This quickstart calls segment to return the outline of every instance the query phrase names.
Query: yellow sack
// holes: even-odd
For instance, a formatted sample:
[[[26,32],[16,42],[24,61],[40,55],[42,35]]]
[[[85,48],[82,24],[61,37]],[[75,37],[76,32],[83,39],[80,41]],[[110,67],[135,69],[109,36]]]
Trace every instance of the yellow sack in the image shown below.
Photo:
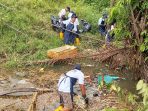
[[[60,39],[62,39],[63,41],[64,37],[64,33],[62,32],[59,33]]]
[[[80,39],[76,37],[75,40],[75,45],[80,45]]]

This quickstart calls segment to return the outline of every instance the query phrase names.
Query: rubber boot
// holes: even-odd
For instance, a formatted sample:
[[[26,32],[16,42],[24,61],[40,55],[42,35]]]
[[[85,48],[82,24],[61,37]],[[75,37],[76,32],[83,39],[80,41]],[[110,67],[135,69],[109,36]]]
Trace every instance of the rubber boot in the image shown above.
[[[61,105],[59,106],[54,110],[57,111],[63,111],[63,106]]]
[[[61,32],[59,34],[60,39],[63,40],[64,38],[64,34],[65,33]]]
[[[80,39],[76,37],[75,40],[75,45],[80,45]]]

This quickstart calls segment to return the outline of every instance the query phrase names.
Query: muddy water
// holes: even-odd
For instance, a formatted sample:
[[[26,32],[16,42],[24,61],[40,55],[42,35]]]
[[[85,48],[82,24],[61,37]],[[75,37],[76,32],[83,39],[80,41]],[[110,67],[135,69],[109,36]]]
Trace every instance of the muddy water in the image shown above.
[[[64,65],[65,64],[61,65],[56,65],[53,67],[48,67],[47,70],[53,70],[59,73],[61,73],[61,74],[66,72],[72,69],[73,69],[74,65],[78,63],[80,63],[82,66],[82,72],[86,75],[92,75],[96,76],[100,73],[102,73],[110,75],[115,75],[126,79],[124,80],[121,79],[116,81],[122,89],[124,89],[135,94],[136,94],[136,85],[137,81],[133,80],[132,77],[132,73],[130,71],[126,70],[122,71],[119,69],[116,70],[110,69],[108,64],[100,64],[97,62],[93,62],[92,60],[84,59],[83,60],[79,60],[76,62],[72,64]]]

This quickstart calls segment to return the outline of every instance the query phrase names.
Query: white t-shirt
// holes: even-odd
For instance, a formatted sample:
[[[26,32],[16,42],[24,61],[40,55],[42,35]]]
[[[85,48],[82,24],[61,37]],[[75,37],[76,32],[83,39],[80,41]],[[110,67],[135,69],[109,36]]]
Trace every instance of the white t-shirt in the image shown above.
[[[59,16],[60,19],[63,15],[66,15],[66,11],[67,10],[63,9],[59,12],[58,16]]]
[[[70,12],[68,15],[68,18],[72,18],[70,17],[74,14]]]
[[[114,25],[111,25],[111,30],[115,29],[114,28]]]
[[[66,78],[66,76],[64,75],[62,75],[59,80],[58,85],[58,91],[70,93],[70,78],[68,77]],[[74,69],[75,70],[70,70],[70,71],[66,73],[66,75],[77,79],[78,84],[84,84],[84,75],[80,70]],[[63,79],[65,78],[67,79]]]
[[[101,25],[102,21],[103,21],[105,20],[101,17],[98,21],[98,25]]]
[[[77,27],[79,24],[78,18],[77,17],[74,23],[74,29],[73,29],[76,33],[78,29],[77,28]],[[70,18],[67,20],[63,21],[63,25],[64,24],[67,26],[70,22],[71,18]]]

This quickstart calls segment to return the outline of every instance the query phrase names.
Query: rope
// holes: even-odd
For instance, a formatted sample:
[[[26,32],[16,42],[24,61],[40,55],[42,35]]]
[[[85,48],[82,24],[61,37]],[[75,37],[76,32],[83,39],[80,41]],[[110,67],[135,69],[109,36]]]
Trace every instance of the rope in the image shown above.
[[[52,26],[56,26],[54,27],[60,28],[67,31],[77,35],[81,37],[83,37],[91,39],[98,41],[102,43],[104,43],[104,41],[99,39],[93,38],[92,37],[80,34],[77,33],[66,29],[62,27],[52,24],[50,25]]]

